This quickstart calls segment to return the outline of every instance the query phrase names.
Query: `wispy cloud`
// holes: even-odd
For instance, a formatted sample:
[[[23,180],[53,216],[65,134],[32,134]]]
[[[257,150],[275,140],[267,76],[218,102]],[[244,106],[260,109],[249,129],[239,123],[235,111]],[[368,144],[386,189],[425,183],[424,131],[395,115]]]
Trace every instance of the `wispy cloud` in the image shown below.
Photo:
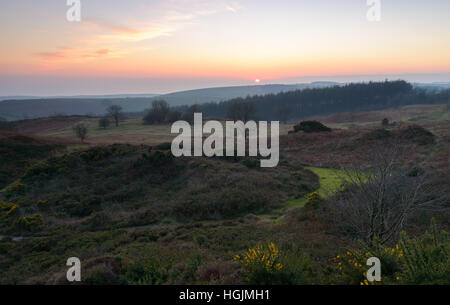
[[[128,28],[108,25],[96,22],[91,22],[89,23],[100,30],[100,32],[90,37],[89,41],[93,42],[106,43],[115,43],[125,41],[139,41],[158,38],[164,36],[169,36],[176,30],[173,26],[160,23],[150,23],[142,24],[134,28]]]
[[[64,61],[68,60],[73,61],[82,61],[95,59],[103,57],[113,57],[115,56],[113,51],[105,48],[101,49],[89,49],[79,48],[59,47],[57,51],[50,51],[38,52],[34,54],[37,58],[38,57],[43,60],[48,61]]]
[[[127,46],[126,43],[133,43],[171,36],[193,22],[197,19],[203,16],[224,12],[236,12],[244,7],[239,2],[223,0],[218,1],[194,0],[167,0],[159,2],[156,6],[144,8],[157,13],[151,20],[135,17],[131,17],[125,22],[120,24],[93,17],[89,19],[84,19],[80,25],[81,33],[76,39],[77,45],[74,47],[60,47],[55,50],[44,51],[32,54],[43,60],[48,61],[57,61],[72,60],[79,61],[92,60],[102,58],[120,57],[142,47],[135,44]]]
[[[39,52],[34,54],[34,55],[43,59],[48,60],[62,59],[66,57],[66,53],[62,51],[51,51],[47,52]]]

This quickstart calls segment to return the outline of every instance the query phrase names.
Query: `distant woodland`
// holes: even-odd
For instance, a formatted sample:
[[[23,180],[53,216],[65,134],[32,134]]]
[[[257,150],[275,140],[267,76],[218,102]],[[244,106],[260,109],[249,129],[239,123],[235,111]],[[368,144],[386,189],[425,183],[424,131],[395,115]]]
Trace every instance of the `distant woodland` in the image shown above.
[[[275,94],[249,96],[245,98],[236,98],[223,102],[202,104],[197,106],[197,110],[207,117],[230,118],[230,110],[236,105],[246,105],[246,109],[252,109],[250,116],[253,119],[285,121],[289,119],[297,119],[317,115],[321,115],[342,112],[352,112],[382,109],[415,104],[442,104],[449,103],[450,89],[434,92],[414,87],[409,83],[403,80],[393,81],[362,83],[354,83],[342,86],[336,86],[324,88],[311,88]],[[188,106],[174,108],[181,112],[187,111]]]

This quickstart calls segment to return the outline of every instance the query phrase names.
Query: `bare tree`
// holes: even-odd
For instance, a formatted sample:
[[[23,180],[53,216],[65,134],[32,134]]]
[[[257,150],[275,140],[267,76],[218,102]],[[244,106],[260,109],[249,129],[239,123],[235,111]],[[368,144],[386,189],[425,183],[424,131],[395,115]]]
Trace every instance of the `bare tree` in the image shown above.
[[[87,137],[88,131],[87,127],[83,124],[82,123],[73,127],[74,132],[77,137],[80,138],[81,142],[83,143],[86,137]]]
[[[112,105],[107,108],[107,110],[108,114],[112,117],[115,123],[115,126],[118,127],[120,119],[122,115],[122,107],[117,105]]]
[[[385,243],[398,235],[411,215],[418,210],[436,208],[448,209],[441,204],[446,201],[442,199],[449,196],[444,192],[431,183],[426,174],[414,171],[407,167],[400,166],[400,162],[402,153],[397,143],[375,146],[369,168],[358,167],[344,170],[345,173],[342,178],[343,190],[339,192],[330,199],[329,207],[332,211],[339,228],[353,236],[364,239],[367,243],[380,242]]]

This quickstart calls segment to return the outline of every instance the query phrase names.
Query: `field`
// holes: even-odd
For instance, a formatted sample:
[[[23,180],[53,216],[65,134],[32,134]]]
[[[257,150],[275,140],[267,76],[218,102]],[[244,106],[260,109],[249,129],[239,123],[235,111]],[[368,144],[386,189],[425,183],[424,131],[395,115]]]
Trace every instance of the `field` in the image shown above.
[[[357,112],[339,113],[326,116],[316,116],[309,119],[318,120],[334,128],[345,128],[378,126],[383,119],[386,118],[391,122],[404,123],[421,122],[450,121],[450,109],[448,105],[412,105],[395,108],[379,110],[380,111]]]
[[[447,105],[405,107],[389,110],[337,115],[317,118],[333,128],[333,132],[317,133],[289,133],[294,124],[283,124],[280,141],[280,165],[275,168],[259,168],[259,159],[246,157],[214,158],[174,158],[164,143],[171,142],[170,125],[143,125],[140,117],[123,119],[118,127],[110,126],[105,129],[98,127],[98,118],[78,117],[36,119],[17,122],[15,132],[0,132],[2,162],[9,167],[2,167],[0,186],[0,284],[53,284],[65,282],[65,259],[75,256],[82,260],[84,284],[359,284],[364,278],[349,265],[344,270],[335,257],[349,251],[356,253],[362,249],[353,232],[339,230],[329,207],[339,192],[345,194],[346,168],[370,169],[370,152],[394,139],[405,153],[398,161],[399,165],[414,168],[416,174],[422,170],[430,174],[428,188],[441,190],[448,199],[449,148],[450,142],[448,109]],[[396,256],[388,257],[395,266],[386,276],[384,284],[448,283],[448,259],[437,262],[444,265],[433,278],[419,279],[407,274],[405,262]],[[404,228],[409,235],[421,239],[433,217],[439,229],[449,230],[449,212],[428,212],[414,216]],[[248,250],[272,244],[277,250],[276,264],[255,273],[239,260]],[[74,136],[72,127],[80,122],[88,126],[88,137],[83,144]],[[384,247],[395,252],[397,240],[387,242]],[[387,116],[392,123],[381,131],[381,120]],[[443,247],[448,247],[448,238],[443,240]],[[438,199],[445,205],[447,199]]]

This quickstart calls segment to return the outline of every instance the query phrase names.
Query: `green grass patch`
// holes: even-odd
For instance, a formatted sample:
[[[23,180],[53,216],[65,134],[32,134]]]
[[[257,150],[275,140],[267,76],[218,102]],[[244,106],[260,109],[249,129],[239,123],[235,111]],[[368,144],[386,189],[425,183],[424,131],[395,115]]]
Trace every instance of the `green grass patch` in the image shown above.
[[[336,192],[340,187],[342,183],[343,175],[343,171],[340,170],[327,168],[311,167],[304,167],[313,172],[319,177],[320,185],[319,189],[315,191],[322,197],[324,197],[329,194]]]

